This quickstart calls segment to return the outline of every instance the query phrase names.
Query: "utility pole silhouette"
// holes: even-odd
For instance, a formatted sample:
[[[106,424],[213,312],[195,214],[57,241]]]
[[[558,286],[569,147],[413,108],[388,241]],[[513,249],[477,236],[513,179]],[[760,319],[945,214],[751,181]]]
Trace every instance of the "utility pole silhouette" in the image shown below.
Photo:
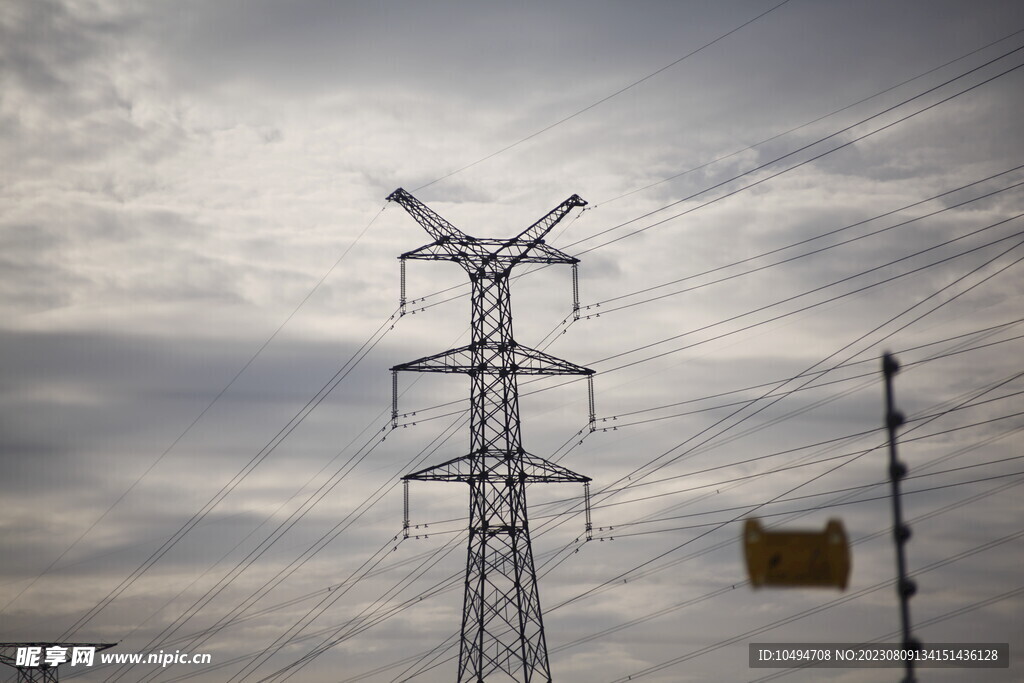
[[[513,338],[509,283],[510,271],[519,264],[571,264],[575,268],[579,260],[545,244],[543,237],[574,208],[587,205],[579,196],[573,195],[519,235],[506,239],[474,238],[462,232],[400,188],[387,198],[398,203],[426,230],[434,242],[399,256],[403,264],[402,303],[404,307],[404,261],[409,260],[453,261],[465,269],[471,281],[471,344],[392,367],[392,371],[463,373],[470,376],[470,454],[404,476],[406,480],[467,482],[470,489],[469,534],[457,682],[466,683],[487,681],[548,682],[551,676],[529,530],[525,489],[527,483],[576,482],[587,484],[590,479],[525,451],[521,441],[517,376],[522,375],[593,375],[593,371],[519,344]],[[397,403],[393,403],[393,418],[397,418]]]

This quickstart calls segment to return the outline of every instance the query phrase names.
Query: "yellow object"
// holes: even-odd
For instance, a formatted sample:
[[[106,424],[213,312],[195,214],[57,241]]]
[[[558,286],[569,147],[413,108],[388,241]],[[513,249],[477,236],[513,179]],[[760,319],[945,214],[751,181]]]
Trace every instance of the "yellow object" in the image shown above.
[[[758,519],[747,519],[744,530],[744,550],[749,578],[754,587],[834,587],[844,590],[847,586],[851,565],[848,541],[841,520],[831,519],[823,531],[765,531]]]

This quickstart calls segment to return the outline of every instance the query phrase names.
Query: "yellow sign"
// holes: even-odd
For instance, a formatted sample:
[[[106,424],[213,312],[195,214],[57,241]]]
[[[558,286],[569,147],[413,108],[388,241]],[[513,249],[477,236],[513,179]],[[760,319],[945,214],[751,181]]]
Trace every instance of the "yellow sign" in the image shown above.
[[[757,519],[747,519],[744,530],[744,549],[749,578],[754,587],[835,587],[845,591],[851,567],[848,540],[841,521],[834,519],[829,521],[824,531],[765,531]]]

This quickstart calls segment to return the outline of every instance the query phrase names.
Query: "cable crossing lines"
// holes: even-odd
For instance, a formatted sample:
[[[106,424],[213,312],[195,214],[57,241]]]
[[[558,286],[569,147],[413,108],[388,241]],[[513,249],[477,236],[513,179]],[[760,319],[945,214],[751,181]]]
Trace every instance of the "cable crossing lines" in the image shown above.
[[[514,148],[567,122],[608,101],[671,68],[764,17],[789,2],[791,0],[783,0],[738,26],[698,47],[672,62],[565,117],[500,149],[415,188],[414,192],[424,189],[442,181]]]
[[[1023,63],[1005,69],[998,73],[872,130],[857,136],[781,170],[762,177],[746,185],[727,192],[681,212],[577,252],[578,256],[664,224],[670,221],[759,185],[893,127],[1024,67]],[[960,79],[979,71],[992,64],[1024,49],[1022,45],[961,74],[868,117],[741,173],[656,209],[567,245],[567,249],[654,215],[750,175],[850,131],[859,126],[893,111]]]

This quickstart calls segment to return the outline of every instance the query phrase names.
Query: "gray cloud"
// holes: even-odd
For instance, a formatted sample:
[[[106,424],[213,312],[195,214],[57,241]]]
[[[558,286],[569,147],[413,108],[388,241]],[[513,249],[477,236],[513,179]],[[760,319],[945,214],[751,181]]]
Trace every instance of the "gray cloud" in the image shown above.
[[[1022,22],[1021,8],[1007,3],[789,4],[647,81],[491,158],[472,164],[580,110],[766,10],[765,3],[569,3],[546,7],[389,3],[186,3],[141,7],[120,3],[20,2],[0,10],[0,148],[8,162],[0,171],[0,458],[3,462],[0,586],[4,639],[54,638],[125,578],[241,470],[383,323],[387,335],[295,432],[171,552],[75,637],[124,639],[120,651],[140,651],[336,473],[348,473],[293,529],[178,633],[195,633],[226,613],[350,514],[359,519],[254,608],[303,599],[223,630],[205,644],[219,662],[264,649],[320,597],[383,548],[382,573],[362,580],[309,630],[353,619],[465,525],[465,487],[423,483],[412,487],[413,522],[431,524],[431,536],[394,545],[403,513],[397,475],[466,452],[466,429],[447,431],[468,390],[465,377],[401,376],[400,430],[390,431],[390,366],[456,345],[467,326],[465,297],[397,320],[398,254],[424,244],[427,235],[396,206],[373,218],[391,189],[414,189],[474,164],[415,193],[454,224],[482,237],[516,233],[575,191],[592,204],[549,239],[574,254],[643,227],[648,230],[581,254],[582,319],[559,331],[570,309],[569,269],[550,269],[515,281],[513,301],[517,340],[532,347],[553,331],[550,353],[594,366],[599,431],[588,432],[585,383],[522,382],[525,447],[593,477],[595,493],[626,476],[632,488],[595,500],[596,540],[560,561],[582,531],[580,517],[548,517],[577,503],[578,487],[530,488],[543,603],[549,609],[668,551],[649,576],[632,575],[545,615],[557,679],[610,681],[828,602],[840,593],[748,590],[734,523],[699,539],[705,524],[780,495],[827,492],[884,481],[884,456],[877,450],[825,475],[836,462],[804,463],[876,447],[882,442],[877,357],[883,348],[905,349],[897,399],[911,417],[942,411],[1019,371],[1017,327],[943,340],[1019,318],[1021,282],[1016,265],[897,333],[898,325],[1012,263],[1013,251],[905,317],[883,324],[1015,243],[1006,242],[852,297],[826,299],[1020,230],[1014,222],[906,263],[778,306],[770,305],[1021,212],[1019,189],[794,262],[717,283],[710,281],[798,253],[792,249],[739,266],[728,264],[842,227],[1009,168],[1019,161],[1020,75],[1016,72],[836,153],[701,209],[697,205],[782,168],[777,165],[665,210],[659,209],[874,113],[1019,43],[1015,38],[809,127],[643,191],[631,192],[821,116],[1000,38]],[[1014,460],[908,482],[909,490],[956,483],[905,499],[915,525],[910,564],[917,569],[1018,531]],[[420,601],[413,596],[465,569],[462,544],[388,599],[416,604],[332,649],[300,675],[311,682],[351,677],[434,647],[459,627],[459,589]],[[1013,381],[981,398],[999,400],[950,413],[915,434],[937,433],[902,447],[913,475],[1016,457],[1020,442]],[[922,575],[913,613],[922,622],[1017,587],[1019,539]],[[883,533],[854,548],[853,591],[893,577],[887,500],[765,518],[809,528],[841,515],[853,538]],[[872,639],[897,628],[895,598],[885,589],[757,636],[776,641]],[[835,371],[690,453],[736,405],[853,343],[835,359],[866,362]],[[924,640],[1006,640],[1019,652],[1018,597],[919,630]],[[750,679],[743,641],[640,679],[655,681]],[[160,463],[48,572],[41,574],[166,450],[348,249],[348,253],[258,358]],[[811,244],[823,246],[1021,181],[1017,173]],[[409,267],[409,297],[425,297],[465,279],[453,264],[415,263]],[[559,647],[689,599],[694,604],[567,648]],[[799,510],[835,499],[833,494],[766,505],[757,515]],[[315,640],[276,655],[260,676],[296,660]],[[632,471],[662,454],[679,460],[646,477]],[[613,311],[614,307],[699,284],[696,290]],[[450,680],[448,661],[414,680]],[[988,343],[994,345],[914,366],[913,362]],[[238,666],[199,675],[200,680],[225,680]],[[417,308],[466,291],[463,287],[412,305]],[[858,438],[793,450],[864,431]],[[857,670],[844,680],[875,680]],[[884,485],[855,495],[884,495]]]

